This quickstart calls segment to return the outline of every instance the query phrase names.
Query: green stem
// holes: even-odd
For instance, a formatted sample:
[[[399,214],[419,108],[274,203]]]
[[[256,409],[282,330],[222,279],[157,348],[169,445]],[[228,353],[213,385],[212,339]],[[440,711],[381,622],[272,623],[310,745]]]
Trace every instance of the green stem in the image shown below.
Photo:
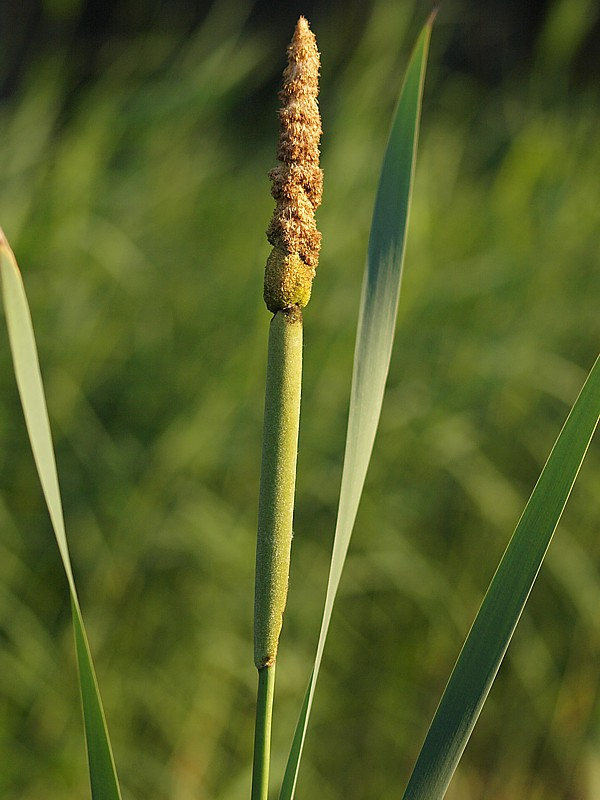
[[[275,665],[258,670],[257,708],[256,713],[254,751],[251,800],[267,800],[268,796],[272,712],[275,678]]]
[[[277,650],[287,596],[291,547],[300,406],[302,360],[302,314],[298,306],[276,312],[270,324],[266,386],[262,459],[259,503],[256,566],[254,629],[254,660],[259,673],[257,700],[252,789],[252,800],[267,800],[268,794],[271,725]]]

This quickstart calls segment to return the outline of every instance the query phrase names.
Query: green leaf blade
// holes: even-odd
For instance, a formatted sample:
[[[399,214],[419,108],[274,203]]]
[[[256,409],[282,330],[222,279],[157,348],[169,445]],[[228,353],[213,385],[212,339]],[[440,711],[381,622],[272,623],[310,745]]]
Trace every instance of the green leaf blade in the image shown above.
[[[315,662],[295,732],[280,794],[280,800],[293,800],[313,698],[334,604],[346,557],[378,426],[392,349],[402,274],[419,128],[421,106],[426,65],[434,13],[421,32],[410,59],[387,145],[376,198],[363,283],[354,362],[348,428],[335,536],[323,616]]]
[[[66,538],[60,493],[49,422],[31,317],[20,272],[13,253],[0,229],[0,248],[2,295],[16,379],[30,441],[43,492],[52,522],[64,567],[71,590],[75,590]]]
[[[0,229],[0,273],[3,299],[16,378],[34,458],[69,586],[79,679],[83,710],[92,800],[122,800],[99,690],[79,604],[70,559],[64,524],[62,505],[50,428],[31,317],[21,276],[14,255]]]
[[[114,760],[99,689],[80,608],[72,596],[72,615],[83,712],[86,744],[92,796],[93,800],[122,800]]]
[[[600,356],[596,361],[555,444],[491,583],[457,661],[430,727],[403,798],[407,800],[439,800],[443,798],[495,678],[562,514],[597,425],[600,414]]]

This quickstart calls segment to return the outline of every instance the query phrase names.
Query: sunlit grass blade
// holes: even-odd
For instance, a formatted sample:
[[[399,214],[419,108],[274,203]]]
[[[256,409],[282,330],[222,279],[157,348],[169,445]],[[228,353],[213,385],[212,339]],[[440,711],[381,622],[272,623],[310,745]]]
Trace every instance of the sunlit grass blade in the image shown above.
[[[362,492],[379,420],[392,349],[402,272],[416,153],[424,78],[433,18],[432,14],[419,37],[409,63],[385,154],[376,198],[363,285],[355,352],[348,427],[335,537],[324,611],[314,667],[295,732],[280,795],[280,800],[291,800],[294,794],[302,752],[316,684],[335,600]]]
[[[69,555],[53,447],[42,381],[30,313],[20,273],[14,256],[0,229],[0,263],[3,300],[16,379],[36,465],[69,585],[81,695],[82,699],[92,798],[96,800],[119,800],[121,796],[97,682],[77,596]]]
[[[491,687],[546,553],[588,448],[600,415],[600,356],[592,369],[554,446],[491,583],[444,692],[404,795],[404,800],[440,800],[444,795]]]

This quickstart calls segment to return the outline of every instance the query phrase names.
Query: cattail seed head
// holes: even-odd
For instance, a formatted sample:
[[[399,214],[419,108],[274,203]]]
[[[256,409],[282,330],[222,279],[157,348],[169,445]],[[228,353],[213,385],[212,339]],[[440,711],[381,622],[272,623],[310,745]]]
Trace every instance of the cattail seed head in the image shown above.
[[[322,130],[317,100],[320,59],[315,38],[305,18],[300,16],[288,50],[288,64],[283,74],[283,87],[280,93],[281,108],[279,112],[280,131],[277,158],[282,163],[269,172],[276,207],[266,235],[274,249],[268,259],[265,274],[264,298],[268,308],[273,312],[296,305],[302,307],[308,303],[319,254],[322,234],[317,230],[314,214],[322,199],[323,174],[319,166],[319,143]]]

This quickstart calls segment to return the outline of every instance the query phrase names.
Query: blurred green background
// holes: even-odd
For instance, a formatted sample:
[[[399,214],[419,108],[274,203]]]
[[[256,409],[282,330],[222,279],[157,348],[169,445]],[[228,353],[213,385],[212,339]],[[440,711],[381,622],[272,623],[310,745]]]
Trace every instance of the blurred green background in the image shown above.
[[[74,567],[126,799],[248,798],[255,686],[251,639],[254,548],[268,313],[262,303],[262,270],[269,249],[264,234],[273,206],[266,173],[274,164],[278,82],[298,5],[270,15],[248,2],[217,0],[205,14],[136,20],[143,7],[129,1],[124,22],[95,35],[81,3],[52,1],[42,5],[44,25],[28,32],[4,6],[3,96],[0,105],[0,222],[20,262],[32,309],[55,441]],[[534,20],[520,4],[486,4],[485,14],[458,0],[445,4],[434,30],[398,333],[381,426],[324,660],[297,796],[322,800],[399,798],[471,619],[565,417],[597,353],[600,339],[600,92],[598,86],[598,7],[587,0],[540,3]],[[322,259],[305,323],[305,373],[291,586],[278,669],[273,775],[280,777],[316,647],[339,485],[359,292],[375,188],[389,123],[411,45],[428,11],[425,3],[376,0],[368,4],[307,3],[322,54],[324,201],[318,215],[323,237]],[[454,780],[449,800],[593,800],[600,797],[600,454],[595,441],[502,669]],[[66,583],[34,470],[15,387],[5,328],[0,328],[0,797],[30,800],[85,797],[88,789]]]

